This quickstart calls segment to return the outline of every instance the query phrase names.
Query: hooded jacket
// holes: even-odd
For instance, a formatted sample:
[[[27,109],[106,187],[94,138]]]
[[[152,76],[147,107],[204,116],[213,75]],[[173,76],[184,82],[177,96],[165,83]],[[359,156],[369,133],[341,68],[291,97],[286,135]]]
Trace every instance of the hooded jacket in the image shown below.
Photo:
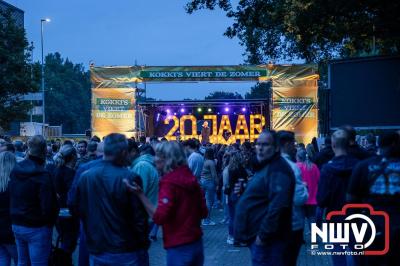
[[[192,173],[188,166],[181,166],[161,178],[158,202],[158,206],[152,220],[158,225],[162,225],[163,231],[164,248],[169,248],[185,244],[191,243],[198,240],[202,237],[202,231],[200,225],[202,219],[207,217],[208,213],[203,193],[196,178]]]
[[[54,226],[58,214],[58,209],[56,196],[54,186],[50,174],[45,168],[45,161],[36,157],[30,156],[16,165],[11,173],[9,186],[10,192],[10,212],[12,224],[30,227]]]
[[[346,195],[347,189],[352,172],[353,168],[357,164],[358,160],[350,155],[344,155],[335,157],[330,161],[322,167],[319,184],[318,186],[317,199],[318,207],[326,208],[327,212],[334,210],[341,210],[344,205],[346,201]]]
[[[144,154],[134,160],[130,169],[133,172],[140,176],[142,180],[143,184],[143,191],[147,198],[148,197],[152,204],[157,204],[158,194],[158,190],[159,176],[154,164],[154,157],[149,154]]]

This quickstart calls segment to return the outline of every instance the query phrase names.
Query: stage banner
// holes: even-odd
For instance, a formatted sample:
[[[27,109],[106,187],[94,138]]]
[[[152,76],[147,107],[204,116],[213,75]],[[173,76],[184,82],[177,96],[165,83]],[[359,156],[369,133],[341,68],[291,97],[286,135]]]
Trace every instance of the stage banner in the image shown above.
[[[271,79],[290,79],[294,77],[297,79],[308,79],[318,77],[315,70],[315,65],[277,65],[270,64],[266,65],[244,65],[222,66],[136,66],[90,67],[92,82],[96,88],[104,87],[120,87],[130,83],[151,82],[166,82],[189,81],[193,82],[206,81],[248,81],[265,82]]]
[[[272,87],[272,129],[277,130],[287,130],[295,132],[297,142],[306,144],[311,143],[312,137],[317,137],[318,131],[318,108],[317,99],[318,88],[316,79],[306,80],[302,79],[298,80],[292,79],[286,80],[274,80]]]
[[[91,121],[92,125],[92,135],[96,135],[101,138],[111,133],[118,133],[125,134],[127,138],[134,136],[135,132],[135,88],[102,88],[100,89],[92,89],[92,117]]]

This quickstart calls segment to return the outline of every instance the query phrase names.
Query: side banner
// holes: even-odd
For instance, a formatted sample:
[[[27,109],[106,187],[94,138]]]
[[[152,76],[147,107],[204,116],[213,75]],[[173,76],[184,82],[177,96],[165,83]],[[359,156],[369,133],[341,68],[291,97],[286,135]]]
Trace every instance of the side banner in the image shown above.
[[[272,128],[275,130],[287,130],[295,132],[297,141],[306,144],[311,143],[312,137],[317,137],[318,127],[317,80],[302,80],[278,81],[274,80],[272,88],[272,102],[273,106],[272,111]]]
[[[100,89],[92,89],[92,113],[91,111],[92,134],[101,138],[111,133],[118,133],[125,134],[127,138],[134,136],[136,132],[135,129],[135,88],[102,88]]]

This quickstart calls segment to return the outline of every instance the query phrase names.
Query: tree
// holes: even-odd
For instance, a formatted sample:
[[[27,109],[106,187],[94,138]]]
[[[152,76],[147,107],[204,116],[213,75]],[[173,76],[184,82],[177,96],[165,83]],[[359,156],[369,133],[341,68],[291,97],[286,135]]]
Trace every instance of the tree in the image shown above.
[[[86,72],[82,64],[73,64],[68,58],[64,60],[58,52],[53,54],[48,54],[45,59],[45,78],[46,94],[45,92],[46,102],[45,106],[46,112],[46,121],[52,125],[63,125],[63,133],[84,133],[86,129],[90,128],[91,100],[91,87],[89,71]]]
[[[29,63],[33,47],[28,44],[24,28],[17,25],[13,19],[10,12],[0,10],[0,128],[9,129],[11,122],[20,119],[25,119],[28,111],[30,107],[29,103],[22,101],[21,98],[26,93],[37,91],[38,87],[38,72],[32,70],[32,65]]]
[[[242,95],[236,92],[234,93],[232,92],[216,91],[209,94],[209,95],[205,97],[206,100],[217,99],[243,99]]]
[[[267,82],[269,83],[258,83],[251,88],[250,92],[246,93],[245,98],[248,99],[268,99],[270,95],[271,83],[272,82]]]
[[[226,31],[225,35],[231,38],[238,37],[242,45],[246,46],[246,62],[253,64],[264,63],[278,59],[304,59],[308,62],[318,62],[334,57],[341,57],[367,55],[374,54],[387,55],[400,53],[400,1],[382,0],[367,0],[363,1],[351,0],[241,0],[235,9],[230,0],[190,0],[185,7],[188,14],[200,9],[208,9],[221,8],[229,18],[233,18],[234,22]]]

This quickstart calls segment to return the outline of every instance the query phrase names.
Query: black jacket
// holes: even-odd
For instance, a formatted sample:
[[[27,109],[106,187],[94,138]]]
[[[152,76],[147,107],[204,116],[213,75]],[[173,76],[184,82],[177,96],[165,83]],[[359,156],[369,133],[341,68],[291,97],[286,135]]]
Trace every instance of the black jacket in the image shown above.
[[[353,169],[358,162],[356,158],[350,155],[342,155],[334,158],[322,167],[320,178],[318,186],[317,199],[318,206],[322,208],[326,208],[327,212],[334,210],[341,210],[346,202],[346,195],[347,189],[352,172]]]
[[[65,166],[61,166],[56,168],[54,175],[55,181],[54,179],[56,192],[58,196],[58,199],[59,205],[62,209],[67,207],[67,200],[68,192],[72,184],[75,174],[75,170]]]
[[[324,148],[322,150],[315,155],[314,160],[315,163],[321,171],[323,165],[327,163],[334,157],[334,153],[331,146],[328,146]]]
[[[293,196],[295,183],[295,176],[289,164],[277,153],[261,170],[257,172],[248,183],[246,190],[237,203],[234,224],[234,239],[242,242],[251,243],[258,235],[262,241],[269,242],[287,238],[290,234],[292,226],[291,224]]]
[[[85,230],[87,246],[90,254],[99,254],[104,252],[115,253],[121,253],[132,252],[141,249],[146,249],[149,247],[148,234],[148,217],[139,199],[132,193],[128,192],[126,186],[123,182],[123,179],[133,180],[138,177],[127,169],[113,165],[110,161],[101,161],[83,173],[78,182],[77,193],[75,202],[72,202],[73,208],[77,209]]]
[[[11,226],[10,207],[9,195],[9,191],[8,188],[5,192],[0,192],[0,245],[3,244],[12,244],[15,242],[14,237]]]
[[[9,186],[10,194],[10,211],[12,222],[12,224],[31,227],[54,226],[58,213],[58,206],[54,186],[50,174],[45,168],[45,162],[40,158],[29,156],[29,158],[22,161],[16,165],[11,173]]]

